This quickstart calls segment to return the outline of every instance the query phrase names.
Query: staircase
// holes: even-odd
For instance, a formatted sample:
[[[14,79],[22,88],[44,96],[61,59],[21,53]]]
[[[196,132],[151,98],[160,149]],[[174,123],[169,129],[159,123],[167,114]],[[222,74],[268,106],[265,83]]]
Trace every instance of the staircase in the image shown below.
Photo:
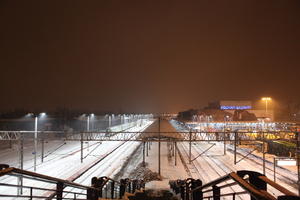
[[[142,192],[138,192],[133,195],[128,195],[126,199],[131,200],[178,200],[177,196],[172,192],[169,190],[146,190]]]

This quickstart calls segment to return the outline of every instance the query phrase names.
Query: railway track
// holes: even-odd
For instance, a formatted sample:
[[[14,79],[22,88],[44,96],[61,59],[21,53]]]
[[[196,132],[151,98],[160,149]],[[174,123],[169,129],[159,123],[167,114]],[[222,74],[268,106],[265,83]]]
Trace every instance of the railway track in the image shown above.
[[[57,152],[55,155],[52,151],[52,155],[40,166],[40,173],[44,173],[48,169],[54,172],[49,174],[49,175],[69,180],[77,183],[81,183],[86,185],[90,185],[90,181],[92,177],[97,176],[111,176],[117,173],[121,168],[120,159],[126,159],[126,155],[129,155],[134,149],[134,142],[128,141],[121,142],[105,143],[103,147],[95,150],[96,146],[100,143],[95,142],[95,143],[89,146],[89,148],[93,147],[90,152],[94,154],[92,155],[89,154],[89,159],[84,162],[85,163],[80,164],[79,157],[80,159],[80,145],[76,145],[76,147],[68,151],[64,148],[63,153]],[[150,121],[142,127],[133,127],[133,130],[138,131],[144,131],[151,123]],[[69,162],[72,162],[67,165],[73,166],[69,168],[67,167],[59,167],[58,170],[53,170],[53,165],[57,166],[64,165]],[[52,197],[56,195],[51,192],[47,192],[43,194]],[[1,179],[1,183],[2,181],[9,182],[16,180],[11,179]],[[47,187],[46,183],[43,185],[39,185],[42,187]],[[79,163],[73,162],[78,159]],[[85,145],[85,152],[88,147]],[[31,167],[27,167],[30,171]],[[50,162],[52,165],[48,165]]]
[[[53,152],[50,154],[54,155],[53,157],[49,159],[45,159],[43,163],[41,163],[37,164],[37,168],[38,167],[44,166],[51,162],[61,160],[68,157],[73,155],[75,153],[80,151],[81,149],[80,145],[78,146],[72,147],[72,149],[62,154],[53,154]],[[32,171],[34,167],[33,165],[28,166],[30,167],[25,167],[24,170]],[[11,177],[7,177],[5,178],[1,178],[0,180],[3,181],[8,181],[8,182],[13,178]],[[24,160],[24,163],[29,161],[33,161],[33,158],[28,159]],[[16,163],[12,163],[11,166],[15,166],[17,165]],[[98,142],[91,145],[90,146],[90,147],[95,145],[99,143]],[[85,147],[82,149],[86,149],[89,147]],[[59,145],[60,148],[63,145]],[[57,149],[58,148],[54,149],[57,150]],[[40,156],[37,157],[40,158]]]
[[[228,174],[223,168],[217,165],[213,165],[208,159],[204,159],[205,162],[200,163],[198,160],[195,160],[189,164],[186,165],[189,165],[194,166],[197,170],[199,174],[198,176],[202,181],[207,182],[214,180],[217,178],[225,175]],[[184,154],[184,157],[187,158],[189,157],[188,152],[188,148],[185,144],[181,144],[182,150]],[[239,192],[242,190],[238,188],[233,186],[230,186],[227,190],[231,190],[226,192],[231,193]],[[247,196],[245,195],[238,195],[235,197],[241,200],[247,199]],[[193,147],[192,152],[192,157],[195,157],[195,149]],[[202,164],[207,166],[205,168],[200,165]],[[188,163],[186,162],[183,158],[182,162]],[[231,197],[225,198],[226,199],[232,199]],[[196,153],[200,153],[201,152],[196,152]]]
[[[207,158],[205,159],[210,159],[213,163],[214,161],[214,166],[224,166],[220,169],[227,172],[225,173],[229,173],[231,171],[236,171],[246,169],[252,169],[252,170],[261,172],[262,170],[262,158],[256,155],[250,155],[250,157],[246,157],[244,161],[241,162],[243,162],[248,161],[242,165],[240,163],[236,165],[230,164],[228,164],[228,160],[221,156],[217,158],[216,156],[206,156]],[[283,183],[288,188],[295,193],[297,193],[297,187],[298,189],[297,180],[297,174],[286,169],[278,167],[276,171],[276,178],[279,183]],[[273,162],[266,160],[266,176],[271,177],[275,176],[274,175],[273,166]],[[239,148],[237,148],[237,154],[241,156],[243,156],[247,154],[247,152]],[[192,149],[196,148],[200,149],[202,153],[205,149],[201,147],[200,143],[196,145],[192,145]],[[231,154],[233,154],[233,146],[229,144],[227,146],[227,152]],[[174,124],[173,126],[179,130],[182,131],[187,131],[185,128],[180,126],[181,125]],[[245,165],[248,167],[244,168],[241,166]],[[199,150],[197,156],[200,152]],[[233,160],[231,159],[231,160],[233,164]]]
[[[127,153],[129,156],[134,150],[135,149],[131,147],[134,142],[130,141],[125,141],[123,142],[122,142],[110,151],[96,160],[67,178],[67,180],[78,183],[86,185],[89,185],[92,177],[106,176],[111,177],[118,172],[116,171],[121,168],[121,165],[118,165],[114,166],[114,163],[116,163]],[[149,126],[145,126],[145,127],[139,130],[139,131],[143,131]],[[54,197],[55,194],[51,194],[50,197]],[[81,191],[77,189],[73,189],[72,191],[76,190]],[[128,151],[131,149],[133,151]]]
[[[200,164],[200,162],[203,166],[205,162],[209,165],[209,169],[213,169],[216,174],[220,177],[233,171],[236,171],[241,170],[241,167],[235,166],[232,165],[227,163],[228,161],[225,157],[213,155],[209,156],[205,155],[201,156],[201,160],[199,161],[197,160],[193,161],[194,165],[198,168],[198,166],[202,166]],[[194,157],[194,155],[198,155],[206,149],[200,144],[196,144],[198,145],[192,145],[192,157]],[[257,165],[256,163],[252,163],[248,161],[248,166],[252,169],[250,170],[255,170],[257,169]],[[268,189],[270,193],[276,196],[281,195],[271,187]],[[184,148],[184,152],[187,159],[188,157],[188,148],[187,146],[183,144]],[[240,199],[244,199],[248,197],[244,195],[240,195],[242,196],[235,196]],[[202,168],[198,170],[202,172],[201,173],[205,172],[205,174],[208,174],[204,171],[209,171]],[[288,187],[289,183],[290,182],[287,182],[284,177],[283,179],[283,183],[284,181]],[[231,188],[234,192],[238,192],[238,190]],[[295,191],[298,188],[294,187]],[[201,179],[204,180],[206,179]],[[211,180],[206,180],[209,181]]]
[[[297,174],[290,171],[286,169],[280,168],[282,167],[277,167],[276,174],[276,178],[277,182],[278,180],[292,186],[296,191],[298,186],[297,184],[297,181],[295,177],[297,177]],[[262,170],[262,158],[256,156],[256,159],[259,159],[260,161],[255,160],[255,159],[248,156],[248,157],[244,158],[254,164],[257,169],[258,167],[261,172]],[[273,177],[274,173],[273,167],[273,163],[266,160],[266,175],[270,177]],[[243,156],[244,156],[248,153],[246,152],[242,152],[241,150],[237,150],[237,154]],[[229,152],[233,153],[230,151],[229,151]]]

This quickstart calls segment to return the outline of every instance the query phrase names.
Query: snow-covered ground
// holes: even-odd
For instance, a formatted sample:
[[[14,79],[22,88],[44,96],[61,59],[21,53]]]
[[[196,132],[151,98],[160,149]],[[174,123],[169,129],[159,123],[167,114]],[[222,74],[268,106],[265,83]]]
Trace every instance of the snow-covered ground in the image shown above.
[[[85,173],[79,178],[75,180],[75,182],[86,185],[90,185],[91,178],[95,176],[101,177],[102,176],[106,176],[113,177],[121,168],[122,164],[139,144],[138,142],[121,142],[117,141],[111,142],[84,142],[84,160],[82,164],[80,161],[80,142],[76,141],[70,141],[66,142],[62,141],[52,140],[45,144],[45,156],[43,164],[40,158],[40,154],[38,154],[37,171],[35,172],[63,179],[72,180],[89,167],[101,159],[101,162],[100,162]],[[12,149],[7,149],[0,151],[1,163],[8,164],[13,167],[18,167],[18,154],[17,150],[18,148],[15,144]],[[33,157],[32,153],[33,149],[33,143],[27,142],[24,146],[24,169],[26,170],[33,171]],[[140,126],[136,126],[129,129],[126,131],[142,131],[154,122],[152,121],[146,121]],[[0,183],[7,183],[16,184],[18,179],[8,176],[0,177]],[[6,187],[0,187],[0,194],[12,193],[16,193],[16,188],[10,189]],[[32,184],[32,180],[24,179],[24,185],[28,185]],[[45,183],[40,183],[37,187],[49,187],[49,184]],[[41,191],[35,191],[34,195],[41,194]],[[37,149],[41,149],[40,144]],[[111,153],[114,149],[115,151]]]
[[[234,163],[233,146],[228,144],[226,145],[227,147],[226,155],[224,155],[224,147],[223,143],[217,142],[209,142],[211,143],[203,142],[192,142],[192,159],[196,157],[201,153],[207,149],[212,145],[215,144],[213,147],[201,156],[196,159],[190,164],[188,162],[188,156],[189,146],[188,142],[183,142],[178,145],[179,150],[183,153],[188,167],[191,173],[193,178],[199,178],[204,182],[202,183],[207,183],[231,172],[235,172],[239,170],[247,170],[256,171],[262,173],[262,158],[256,155],[250,156],[239,162],[235,166]],[[296,185],[297,181],[297,175],[292,171],[286,170],[288,169],[278,168],[277,171],[277,183],[278,183],[296,194],[297,194],[297,189]],[[270,162],[266,162],[266,176],[273,180],[273,164]],[[270,193],[276,196],[281,195],[281,193],[275,190],[271,186],[267,189]],[[238,160],[242,157],[241,155],[247,154],[247,151],[238,147],[236,151],[240,154],[237,159]],[[173,121],[171,124],[177,129],[181,131],[187,131],[182,127],[181,127]],[[227,193],[241,191],[238,187],[227,189]],[[238,197],[238,199],[246,199],[248,198],[244,195]],[[233,197],[228,197],[229,200]]]
[[[45,158],[42,164],[39,158],[36,172],[68,180],[72,180],[87,168],[101,159],[101,161],[81,176],[74,181],[85,185],[90,185],[91,178],[95,176],[99,177],[103,176],[114,177],[123,169],[125,163],[129,157],[133,155],[133,151],[140,145],[140,142],[94,142],[84,143],[84,162],[80,163],[80,142],[68,142],[52,140],[45,144]],[[213,143],[202,142],[192,143],[192,159],[196,157],[201,153],[214,144],[212,148],[189,164],[188,157],[188,142],[178,142],[177,145],[182,157],[177,154],[177,164],[175,167],[175,159],[170,150],[170,145],[166,142],[161,142],[161,173],[162,181],[152,181],[146,184],[146,189],[169,189],[169,180],[184,179],[191,177],[201,179],[204,184],[223,176],[231,172],[235,172],[239,170],[249,170],[262,172],[262,160],[258,154],[249,157],[234,165],[233,156],[233,146],[227,143],[227,148],[226,155],[223,154],[224,147],[222,143],[217,142]],[[297,194],[297,177],[295,172],[281,168],[277,168],[277,182],[291,191]],[[11,166],[18,167],[18,159],[17,145],[11,149],[7,149],[0,151],[1,163],[6,163]],[[154,172],[158,172],[158,143],[153,141],[148,155],[145,159],[148,168]],[[33,171],[33,144],[26,142],[24,152],[24,169]],[[162,119],[160,126],[162,132],[187,131],[173,121],[169,122]],[[135,126],[127,131],[143,131],[156,132],[158,129],[158,122],[146,121],[143,126]],[[142,162],[142,147],[137,151],[137,156],[126,168],[125,174],[129,174],[134,171],[138,164]],[[273,166],[271,162],[266,162],[266,174],[271,180],[273,176]],[[239,186],[232,186],[221,191],[228,193],[243,191]],[[6,177],[0,177],[0,182],[17,184],[16,178]],[[247,150],[238,147],[239,158],[247,153]],[[4,187],[0,187],[0,195],[10,191]],[[281,194],[269,187],[269,192],[276,196]],[[250,199],[245,195],[240,195],[235,199]],[[40,187],[46,187],[47,183],[37,185]],[[24,185],[30,185],[31,182],[24,181]],[[226,199],[232,199],[231,196]],[[80,193],[80,190],[75,191]],[[16,190],[14,187],[14,194]]]
[[[161,175],[162,181],[152,181],[146,184],[146,189],[168,189],[169,187],[169,180],[185,179],[189,177],[178,155],[177,156],[177,164],[175,167],[175,156],[171,156],[167,142],[161,142]],[[156,142],[152,142],[151,149],[149,152],[149,156],[147,158],[146,156],[146,161],[150,170],[154,172],[158,172],[158,143]],[[161,133],[162,132],[175,132],[176,130],[172,127],[168,121],[162,120],[160,126]],[[158,131],[158,122],[156,121],[153,125],[145,131],[154,132]]]

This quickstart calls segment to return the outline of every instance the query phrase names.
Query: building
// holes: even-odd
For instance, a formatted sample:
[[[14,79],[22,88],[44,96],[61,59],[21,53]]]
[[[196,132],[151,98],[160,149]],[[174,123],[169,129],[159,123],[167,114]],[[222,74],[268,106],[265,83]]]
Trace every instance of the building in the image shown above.
[[[225,111],[230,113],[233,115],[237,113],[240,117],[243,113],[247,116],[247,113],[254,114],[257,119],[259,120],[264,119],[262,120],[267,120],[265,119],[272,121],[274,120],[274,111],[269,109],[268,111],[254,108],[252,104],[252,101],[246,101],[226,100],[221,100],[215,102],[209,103],[208,109],[217,109]]]

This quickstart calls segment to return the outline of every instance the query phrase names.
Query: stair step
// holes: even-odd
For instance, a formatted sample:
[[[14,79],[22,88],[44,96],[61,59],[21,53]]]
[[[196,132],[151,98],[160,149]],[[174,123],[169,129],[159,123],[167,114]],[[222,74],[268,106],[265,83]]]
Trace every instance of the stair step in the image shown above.
[[[133,195],[128,196],[128,200],[176,200],[178,199],[171,191],[167,190],[146,190],[143,192],[139,192]]]

